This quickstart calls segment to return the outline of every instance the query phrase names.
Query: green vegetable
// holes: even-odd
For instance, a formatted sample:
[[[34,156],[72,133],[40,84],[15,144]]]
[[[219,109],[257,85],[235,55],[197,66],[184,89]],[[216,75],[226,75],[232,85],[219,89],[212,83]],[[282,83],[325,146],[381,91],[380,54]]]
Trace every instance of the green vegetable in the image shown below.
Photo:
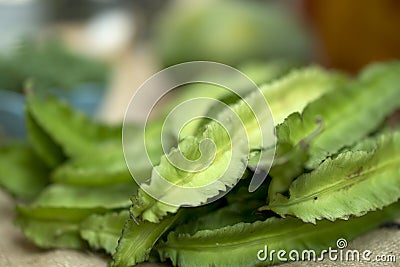
[[[254,83],[258,85],[262,85],[270,82],[282,77],[287,74],[294,69],[299,68],[301,64],[292,60],[277,59],[279,60],[272,60],[267,62],[259,61],[255,61],[247,63],[242,64],[239,68],[240,72],[241,71],[249,77]]]
[[[88,186],[104,186],[119,183],[132,183],[133,179],[129,172],[124,159],[122,148],[121,146],[108,146],[101,149],[101,153],[94,155],[90,153],[90,154],[73,159],[61,165],[52,173],[51,180],[58,183]]]
[[[42,248],[85,248],[86,246],[85,242],[80,238],[79,227],[80,222],[90,215],[97,212],[104,213],[106,209],[100,208],[83,209],[75,208],[53,208],[31,207],[18,206],[17,209],[18,215],[16,223],[21,229],[26,238],[27,238],[36,245]]]
[[[99,146],[106,142],[116,142],[121,135],[121,127],[115,128],[99,124],[91,120],[82,113],[73,110],[64,103],[56,101],[54,98],[46,99],[33,95],[27,97],[27,109],[32,119],[36,122],[37,126],[31,129],[31,134],[35,136],[36,133],[35,128],[40,127],[41,131],[39,137],[44,135],[44,131],[53,141],[48,141],[61,147],[64,154],[69,157],[74,156],[74,157],[94,152]],[[45,152],[38,154],[48,161],[48,155],[44,156]],[[51,150],[46,146],[41,146],[47,148],[46,151]]]
[[[67,209],[61,210],[61,209],[56,212],[66,212],[66,216],[72,217],[74,212],[79,214],[79,218],[65,220],[43,219],[34,218],[27,215],[23,214],[24,210],[19,207],[19,216],[16,221],[16,223],[21,229],[26,238],[32,242],[37,246],[43,248],[64,248],[83,249],[87,247],[87,246],[80,236],[79,229],[79,222],[89,215],[94,211],[80,213],[81,211]],[[54,210],[49,210],[50,217],[54,216]]]
[[[380,209],[400,199],[400,171],[398,167],[400,162],[400,132],[392,135],[381,135],[377,141],[377,148],[371,152],[358,151],[354,152],[350,151],[339,155],[334,159],[328,159],[324,162],[314,171],[308,174],[304,174],[296,179],[291,185],[289,190],[290,198],[279,195],[268,205],[273,211],[283,216],[288,215],[293,215],[305,221],[313,223],[317,220],[325,218],[333,221],[339,218],[345,219],[353,215],[360,216],[371,210]]]
[[[112,266],[131,266],[149,259],[150,252],[155,244],[165,231],[166,231],[179,219],[180,215],[178,214],[164,219],[160,223],[142,222],[139,224],[131,219],[127,220],[123,229],[122,235],[119,240],[116,252],[113,256],[113,260]]]
[[[103,249],[110,254],[114,254],[118,244],[118,240],[120,237],[125,223],[129,217],[129,213],[127,210],[118,213],[94,214],[85,219],[79,226],[80,232],[81,237],[89,243],[90,247],[97,249]]]
[[[255,92],[248,92],[244,99],[208,87],[201,93],[213,95],[229,106],[223,108],[212,105],[201,106],[201,112],[218,118],[225,128],[218,123],[203,119],[188,125],[177,136],[174,122],[167,127],[166,149],[170,152],[164,155],[159,137],[169,107],[157,118],[148,122],[145,136],[140,125],[124,125],[130,134],[132,150],[122,151],[121,127],[111,127],[91,120],[52,98],[43,98],[34,94],[28,95],[26,115],[30,143],[12,144],[0,148],[0,185],[19,198],[35,200],[17,205],[17,224],[30,241],[42,248],[66,248],[99,250],[112,255],[112,266],[124,267],[147,261],[171,261],[176,266],[262,266],[280,263],[276,256],[273,260],[259,261],[267,245],[269,250],[315,250],[317,254],[335,245],[339,238],[350,240],[384,223],[400,217],[399,163],[400,133],[396,127],[387,127],[387,118],[399,108],[400,62],[370,65],[354,80],[340,74],[314,67],[294,71],[287,75],[261,86],[262,97]],[[261,159],[261,166],[272,164],[259,155],[262,153],[276,153],[270,174],[256,191],[250,192],[253,172]],[[269,137],[278,139],[276,151],[261,141],[261,131],[265,131],[269,123],[276,126],[276,137],[271,130]],[[265,98],[269,101],[275,122],[261,116],[258,124],[256,118]],[[207,184],[208,188],[190,193],[180,191],[163,183],[160,174],[173,183],[190,189]],[[212,203],[194,208],[180,207],[181,203],[197,206],[223,191],[228,193]],[[190,99],[201,85],[196,85],[180,99]],[[144,138],[147,143],[149,161],[139,148]],[[125,162],[124,151],[133,162],[129,170]],[[139,190],[131,175],[135,175],[135,180],[144,182]],[[158,200],[148,195],[147,191],[159,196]],[[257,112],[252,111],[245,101]],[[221,176],[221,180],[213,184]]]
[[[29,141],[32,145],[35,151],[46,164],[50,167],[55,167],[62,163],[65,159],[65,156],[60,146],[56,143],[54,141],[37,123],[33,118],[29,111],[25,115],[26,119],[26,123],[28,131],[28,137]]]
[[[46,165],[38,159],[38,157],[31,147],[21,144],[10,144],[5,147],[0,147],[0,186],[3,187],[18,198],[25,199],[31,199],[43,190],[48,183],[48,179],[49,171]]]
[[[82,186],[68,185],[54,184],[49,186],[37,197],[33,203],[34,206],[41,207],[60,207],[69,208],[67,207],[76,208],[85,208],[100,207],[110,209],[125,207],[130,206],[129,196],[131,192],[137,189],[137,185],[132,182],[130,185],[122,184],[116,184],[106,187],[96,187]]]
[[[157,249],[162,260],[171,259],[174,266],[263,266],[280,263],[276,256],[273,261],[259,261],[257,255],[260,250],[264,250],[264,246],[268,246],[268,250],[284,250],[288,253],[293,249],[300,251],[312,249],[318,253],[329,247],[335,248],[337,238],[344,238],[349,240],[375,227],[400,215],[400,207],[398,203],[380,211],[372,212],[360,218],[353,218],[347,221],[332,222],[325,220],[319,222],[315,225],[305,223],[295,218],[280,219],[272,218],[265,221],[259,221],[252,223],[241,223],[214,230],[202,230],[192,235],[180,232],[171,232],[166,242],[159,245]]]
[[[21,228],[26,237],[32,241],[38,246],[46,248],[58,247],[65,248],[80,248],[85,244],[80,236],[80,223],[90,215],[98,213],[104,213],[112,210],[125,209],[130,206],[129,196],[133,190],[135,190],[136,185],[129,186],[122,184],[118,184],[107,187],[87,187],[67,185],[59,185],[55,184],[48,187],[38,196],[32,204],[24,206],[18,206],[17,209],[18,214],[17,223]]]
[[[317,67],[310,67],[300,71],[293,71],[296,65],[292,62],[285,60],[277,60],[270,62],[255,62],[243,65],[239,70],[249,77],[256,85],[270,88],[263,91],[268,91],[268,99],[277,97],[282,100],[282,94],[277,95],[277,91],[284,91],[282,90],[276,90],[276,84],[270,85],[271,82],[283,77],[287,73],[294,77],[285,80],[285,90],[294,97],[296,91],[303,90],[303,99],[306,100],[305,91],[310,95],[310,99],[313,99],[313,94],[317,95],[323,93],[325,85],[318,88],[312,85],[328,80],[334,79],[334,74],[328,73]],[[195,83],[182,86],[178,89],[178,93],[162,111],[163,114],[167,114],[173,110],[176,106],[186,101],[198,98],[206,98],[217,99],[222,102],[229,105],[233,104],[239,100],[238,96],[234,94],[224,87],[206,83]],[[210,121],[206,119],[197,119],[193,120],[187,124],[181,129],[182,125],[176,122],[181,120],[180,119],[188,117],[186,112],[177,112],[168,122],[164,124],[164,130],[180,140],[189,135],[195,135],[199,129]],[[215,105],[215,103],[210,101],[205,101],[201,102],[196,102],[196,107],[193,118],[198,114],[202,114],[211,117],[213,117],[221,111],[220,105]],[[308,82],[302,78],[308,76],[313,77],[319,81],[310,81],[310,87],[301,86],[303,87],[296,86],[296,80],[299,79],[303,82]],[[237,90],[244,95],[250,93],[251,89],[245,85],[240,86],[240,82],[244,81],[240,79]],[[187,113],[193,110],[188,108]],[[232,76],[225,79],[232,79]],[[166,115],[162,116],[163,121]],[[339,74],[337,78],[339,81]]]
[[[292,180],[302,173],[303,167],[314,169],[327,157],[333,155],[345,146],[352,146],[356,142],[374,131],[394,110],[400,106],[400,92],[397,87],[400,82],[400,63],[393,63],[372,65],[364,70],[357,80],[348,83],[344,89],[329,92],[308,105],[301,114],[295,113],[289,116],[284,123],[277,127],[278,146],[275,166],[271,170],[272,182],[268,193],[270,199],[274,199],[276,193],[283,193],[287,190]],[[283,164],[279,163],[280,158],[284,158]]]
[[[174,190],[162,192],[165,187],[159,184],[160,176],[175,184],[193,187],[199,184],[206,184],[215,180],[225,171],[231,155],[231,143],[238,145],[240,151],[230,163],[234,167],[219,180],[219,184],[201,194],[186,196],[186,200],[192,202],[184,204],[194,205],[199,204],[218,194],[220,190],[225,190],[224,186],[232,186],[242,176],[248,156],[247,145],[242,138],[247,135],[249,142],[250,150],[260,149],[261,135],[259,125],[253,113],[246,104],[256,110],[263,106],[263,101],[256,92],[247,96],[245,101],[241,100],[231,106],[235,114],[228,108],[219,112],[219,121],[225,122],[230,121],[229,127],[230,137],[218,123],[211,122],[204,127],[202,132],[194,138],[187,137],[180,142],[179,149],[173,149],[168,156],[168,158],[178,157],[181,152],[187,157],[195,159],[199,154],[200,141],[209,138],[216,144],[215,159],[212,164],[204,170],[195,173],[182,171],[176,168],[163,156],[159,165],[155,167],[149,185],[143,185],[149,190],[160,196],[162,195],[168,202],[168,198],[176,194]],[[335,74],[329,74],[317,68],[311,68],[303,71],[293,72],[288,76],[269,85],[264,86],[260,89],[269,102],[274,116],[284,117],[296,110],[300,110],[311,100],[316,98],[325,92],[333,90],[343,82],[343,78]],[[178,207],[164,204],[154,199],[140,189],[132,210],[133,215],[155,223],[169,212],[173,213],[177,211]],[[246,128],[246,135],[241,130],[241,126],[236,120],[238,115]],[[261,125],[266,125],[268,118],[262,118]]]

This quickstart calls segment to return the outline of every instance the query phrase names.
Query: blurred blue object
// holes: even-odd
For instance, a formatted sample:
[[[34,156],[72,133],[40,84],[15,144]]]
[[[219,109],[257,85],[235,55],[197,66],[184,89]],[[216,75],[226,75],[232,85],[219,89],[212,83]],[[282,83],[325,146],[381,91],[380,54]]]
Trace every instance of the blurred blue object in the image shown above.
[[[24,112],[25,98],[22,94],[10,91],[0,90],[0,132],[2,136],[13,139],[23,139],[26,135],[26,131],[24,117]]]
[[[61,90],[57,88],[52,88],[45,91],[46,94],[52,95],[56,97],[61,100],[68,102],[72,107],[86,114],[91,117],[95,117],[96,114],[103,97],[106,90],[105,85],[94,83],[83,83],[76,86],[71,90]]]
[[[25,106],[25,97],[23,94],[11,91],[0,90],[0,136],[4,136],[8,139],[16,139],[23,140],[27,135],[25,124],[24,110]],[[103,98],[105,90],[105,85],[90,83],[85,83],[77,86],[71,90],[60,90],[56,88],[52,88],[44,91],[44,95],[51,95],[70,104],[74,108],[86,114],[91,117],[95,117],[100,104]]]

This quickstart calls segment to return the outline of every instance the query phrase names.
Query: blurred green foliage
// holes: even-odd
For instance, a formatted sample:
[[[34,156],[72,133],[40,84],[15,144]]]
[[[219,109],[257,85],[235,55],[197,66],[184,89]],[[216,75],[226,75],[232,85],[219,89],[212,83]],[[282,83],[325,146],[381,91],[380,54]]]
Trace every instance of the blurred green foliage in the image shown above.
[[[7,54],[0,55],[0,89],[22,92],[27,82],[32,83],[35,88],[42,89],[55,88],[65,90],[69,90],[78,84],[87,83],[94,83],[103,84],[107,82],[108,78],[109,68],[105,63],[71,52],[58,40],[52,40],[42,43],[37,43],[31,40],[23,40],[21,44]]]
[[[153,36],[155,49],[163,64],[167,66],[187,61],[198,60],[206,60],[215,61],[231,65],[237,65],[245,61],[280,58],[285,58],[299,60],[309,60],[311,48],[310,37],[306,30],[287,7],[277,1],[260,2],[248,1],[207,0],[205,1],[178,1],[169,7],[156,22]]]

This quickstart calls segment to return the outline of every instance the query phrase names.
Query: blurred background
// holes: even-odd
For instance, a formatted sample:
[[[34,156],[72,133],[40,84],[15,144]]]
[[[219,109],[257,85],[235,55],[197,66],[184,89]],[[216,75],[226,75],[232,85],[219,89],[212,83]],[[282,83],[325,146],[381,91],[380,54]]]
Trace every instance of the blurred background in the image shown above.
[[[90,116],[109,122],[121,122],[127,105],[132,95],[142,82],[156,72],[171,65],[192,60],[211,60],[238,67],[258,83],[270,80],[266,72],[273,72],[273,76],[303,65],[318,64],[342,70],[353,74],[369,62],[391,60],[400,57],[400,2],[396,0],[323,0],[249,0],[245,1],[223,0],[78,0],[74,1],[60,0],[0,0],[0,139],[25,138],[25,132],[23,115],[24,93],[31,91],[40,94],[50,94],[67,101]]]

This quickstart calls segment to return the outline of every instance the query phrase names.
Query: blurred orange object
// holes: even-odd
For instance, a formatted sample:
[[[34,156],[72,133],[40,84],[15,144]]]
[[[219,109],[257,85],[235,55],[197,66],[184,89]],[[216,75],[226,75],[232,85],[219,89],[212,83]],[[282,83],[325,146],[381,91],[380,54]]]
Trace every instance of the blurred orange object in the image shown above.
[[[371,62],[388,60],[400,58],[400,0],[394,0],[305,0],[305,13],[316,33],[321,49],[319,57],[322,62],[329,66],[346,70],[351,72],[355,72],[365,65]]]

